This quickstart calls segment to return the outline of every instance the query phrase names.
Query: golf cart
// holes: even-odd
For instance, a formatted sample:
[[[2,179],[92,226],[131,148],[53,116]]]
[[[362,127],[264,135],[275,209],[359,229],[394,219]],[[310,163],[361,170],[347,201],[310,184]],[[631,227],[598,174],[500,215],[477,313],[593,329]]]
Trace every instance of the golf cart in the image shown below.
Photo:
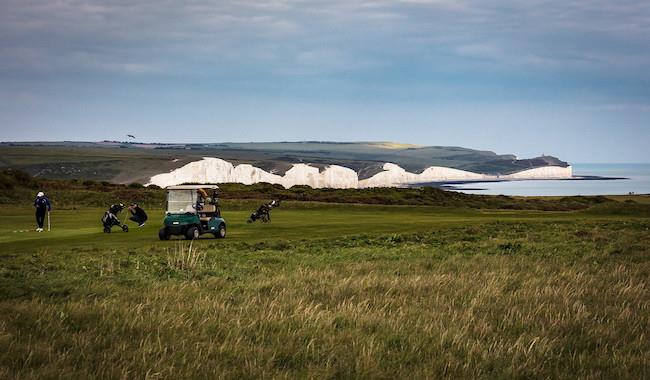
[[[159,239],[168,241],[172,235],[180,235],[189,240],[199,238],[201,234],[211,233],[217,238],[226,238],[226,222],[220,215],[217,196],[218,186],[207,184],[203,185],[189,185],[171,186],[167,188],[167,200],[166,215],[164,219],[164,225],[159,232]],[[208,196],[210,190],[212,195]]]

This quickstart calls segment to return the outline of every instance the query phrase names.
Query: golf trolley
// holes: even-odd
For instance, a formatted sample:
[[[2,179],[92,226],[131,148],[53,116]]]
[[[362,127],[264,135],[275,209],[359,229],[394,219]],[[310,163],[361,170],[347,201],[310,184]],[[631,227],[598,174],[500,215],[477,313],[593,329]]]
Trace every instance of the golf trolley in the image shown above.
[[[272,208],[279,207],[281,202],[278,200],[273,200],[267,204],[261,205],[257,210],[252,213],[246,223],[252,223],[258,220],[262,223],[267,223],[271,222],[270,212]]]
[[[117,216],[124,208],[124,204],[115,204],[110,206],[109,210],[105,211],[105,212],[101,220],[103,225],[103,229],[104,233],[110,233],[113,226],[119,226],[123,232],[128,232],[129,229],[127,225],[121,223]]]

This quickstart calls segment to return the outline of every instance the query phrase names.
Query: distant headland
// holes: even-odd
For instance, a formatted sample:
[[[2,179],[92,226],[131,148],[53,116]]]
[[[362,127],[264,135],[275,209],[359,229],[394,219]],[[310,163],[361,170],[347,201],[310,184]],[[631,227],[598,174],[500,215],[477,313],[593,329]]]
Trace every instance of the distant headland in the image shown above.
[[[446,146],[421,146],[388,142],[337,142],[319,141],[248,143],[147,143],[105,140],[98,142],[0,142],[0,152],[4,158],[0,167],[20,169],[36,176],[51,178],[70,178],[102,180],[118,183],[133,183],[154,184],[162,187],[187,182],[234,182],[247,184],[265,182],[280,184],[286,187],[305,185],[314,187],[351,188],[407,186],[433,182],[532,179],[573,179],[571,166],[558,158],[546,155],[521,159],[511,154],[498,154],[488,151]]]

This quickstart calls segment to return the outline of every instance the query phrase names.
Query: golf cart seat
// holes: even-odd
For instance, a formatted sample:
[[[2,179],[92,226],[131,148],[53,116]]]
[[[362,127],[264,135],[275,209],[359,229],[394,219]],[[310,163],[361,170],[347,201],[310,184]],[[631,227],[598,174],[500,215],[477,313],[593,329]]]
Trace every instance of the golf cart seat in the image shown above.
[[[202,209],[201,212],[201,218],[200,216],[201,221],[209,221],[213,216],[216,212],[216,206],[212,204],[205,204]]]

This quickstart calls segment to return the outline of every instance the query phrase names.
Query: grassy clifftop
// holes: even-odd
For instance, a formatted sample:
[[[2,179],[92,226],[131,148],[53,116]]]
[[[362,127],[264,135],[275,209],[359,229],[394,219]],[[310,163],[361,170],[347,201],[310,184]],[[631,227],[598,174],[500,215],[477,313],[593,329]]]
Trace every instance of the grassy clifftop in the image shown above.
[[[320,167],[332,164],[344,166],[355,170],[362,180],[382,171],[382,165],[387,162],[394,163],[409,171],[418,173],[430,166],[441,166],[492,174],[504,174],[535,167],[551,165],[566,166],[565,162],[553,157],[543,157],[519,160],[513,155],[499,155],[493,152],[456,147],[428,146],[415,146],[402,144],[369,142],[351,143],[323,142],[236,143],[202,144],[148,144],[107,142],[95,143],[62,142],[58,143],[0,143],[0,169],[20,169],[38,177],[69,179],[90,179],[120,183],[147,182],[151,176],[169,171],[205,157],[217,157],[237,164],[246,163],[281,175],[295,163],[308,163]]]
[[[391,205],[416,205],[461,208],[555,211],[581,210],[597,205],[611,203],[619,203],[609,198],[601,196],[586,197],[582,196],[555,198],[556,199],[500,196],[475,195],[446,191],[435,188],[381,188],[359,189],[313,189],[307,186],[295,186],[289,189],[266,183],[260,183],[253,185],[229,184],[220,184],[221,199],[226,202],[233,200],[253,200],[260,201],[274,199],[297,201]],[[92,206],[103,207],[116,202],[138,202],[162,208],[165,201],[165,191],[155,186],[144,187],[136,183],[128,185],[114,184],[106,181],[78,180],[51,180],[33,177],[23,171],[5,170],[0,172],[0,204],[30,204],[37,191],[45,191],[56,207]]]

